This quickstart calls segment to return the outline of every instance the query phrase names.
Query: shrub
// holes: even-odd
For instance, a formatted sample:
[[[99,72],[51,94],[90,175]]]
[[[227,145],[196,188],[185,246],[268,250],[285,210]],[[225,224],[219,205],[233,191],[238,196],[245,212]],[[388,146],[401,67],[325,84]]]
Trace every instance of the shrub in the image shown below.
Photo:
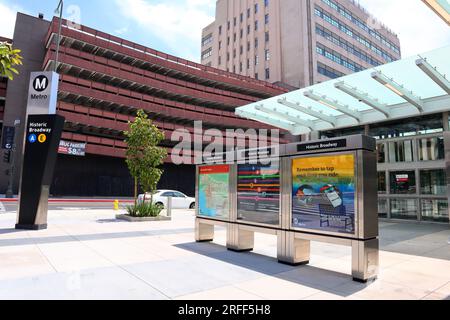
[[[144,202],[146,203],[140,203],[136,205],[127,207],[127,211],[130,216],[135,217],[158,217],[161,213],[163,209],[163,207],[159,205],[153,204],[149,202]]]

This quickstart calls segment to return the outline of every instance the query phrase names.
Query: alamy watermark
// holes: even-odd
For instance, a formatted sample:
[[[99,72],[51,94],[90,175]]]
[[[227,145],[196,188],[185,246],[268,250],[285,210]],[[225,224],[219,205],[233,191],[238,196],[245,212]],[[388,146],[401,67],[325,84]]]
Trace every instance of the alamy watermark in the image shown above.
[[[171,160],[175,165],[188,164],[194,164],[213,163],[217,164],[232,163],[237,161],[252,164],[270,164],[271,160],[279,156],[280,133],[279,129],[228,129],[222,130],[214,128],[204,128],[202,121],[195,121],[193,130],[189,130],[185,128],[174,130],[171,136],[171,141],[176,144],[171,153]]]

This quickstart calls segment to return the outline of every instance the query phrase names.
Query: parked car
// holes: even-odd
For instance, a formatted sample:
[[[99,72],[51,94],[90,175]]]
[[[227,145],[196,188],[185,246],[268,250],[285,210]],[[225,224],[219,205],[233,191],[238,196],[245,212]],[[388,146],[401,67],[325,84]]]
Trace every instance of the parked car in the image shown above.
[[[195,202],[195,198],[189,197],[182,193],[178,191],[170,190],[157,190],[153,196],[153,202],[167,208],[168,198],[172,196],[172,209],[194,209],[196,204]],[[140,194],[138,198],[138,202],[144,202],[144,194]],[[151,195],[146,193],[145,197],[145,201],[151,201]]]

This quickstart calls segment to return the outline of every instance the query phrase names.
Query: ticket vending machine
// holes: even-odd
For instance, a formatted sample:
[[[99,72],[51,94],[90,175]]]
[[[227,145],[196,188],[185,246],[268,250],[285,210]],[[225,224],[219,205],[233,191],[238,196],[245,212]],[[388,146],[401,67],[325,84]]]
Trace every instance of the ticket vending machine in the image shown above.
[[[310,242],[317,241],[349,246],[352,248],[352,274],[355,281],[366,281],[376,278],[378,271],[378,251],[379,239],[377,204],[376,143],[374,139],[363,135],[285,145],[277,147],[240,151],[208,159],[197,168],[197,179],[196,194],[197,200],[196,241],[212,241],[214,237],[214,226],[221,225],[227,227],[227,249],[237,251],[251,251],[254,246],[254,233],[259,232],[278,236],[278,259],[280,263],[295,265],[308,264],[310,259]]]

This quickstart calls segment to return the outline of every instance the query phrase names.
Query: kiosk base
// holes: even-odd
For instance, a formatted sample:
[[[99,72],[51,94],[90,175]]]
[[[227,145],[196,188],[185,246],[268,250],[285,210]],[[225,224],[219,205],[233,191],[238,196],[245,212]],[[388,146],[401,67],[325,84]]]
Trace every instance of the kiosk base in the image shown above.
[[[228,251],[239,253],[251,252],[255,249],[251,248],[253,249],[244,249],[238,250],[240,249],[227,248]]]
[[[35,225],[27,225],[17,224],[15,227],[15,229],[20,230],[33,230],[31,231],[45,230],[49,227],[48,226],[47,224]]]

